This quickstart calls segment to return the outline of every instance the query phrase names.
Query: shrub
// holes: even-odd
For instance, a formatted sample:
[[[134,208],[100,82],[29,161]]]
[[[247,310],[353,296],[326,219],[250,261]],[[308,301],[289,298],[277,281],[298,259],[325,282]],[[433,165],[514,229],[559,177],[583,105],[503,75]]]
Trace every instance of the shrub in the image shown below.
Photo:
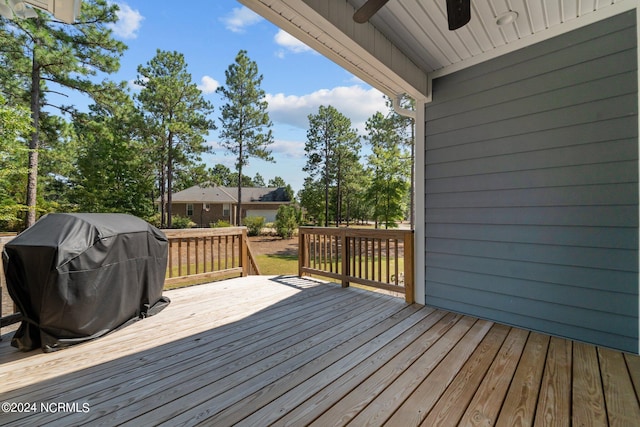
[[[247,217],[243,219],[243,225],[247,227],[247,234],[250,236],[255,236],[259,235],[261,230],[264,226],[265,222],[265,217]]]
[[[177,215],[176,216],[172,216],[172,221],[171,228],[179,229],[192,228],[197,225],[190,218]]]
[[[285,239],[289,239],[293,236],[294,232],[298,227],[299,215],[298,210],[293,205],[281,205],[278,209],[276,216],[275,226],[277,235]]]
[[[210,227],[213,228],[218,228],[231,227],[231,223],[229,221],[223,220],[219,220],[214,223],[210,223]]]

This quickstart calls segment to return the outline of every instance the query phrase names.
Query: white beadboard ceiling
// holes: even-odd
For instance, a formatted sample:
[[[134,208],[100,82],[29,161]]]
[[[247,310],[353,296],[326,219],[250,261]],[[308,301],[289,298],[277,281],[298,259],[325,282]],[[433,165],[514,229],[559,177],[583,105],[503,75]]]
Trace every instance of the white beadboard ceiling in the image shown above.
[[[431,71],[438,70],[486,53],[537,34],[542,34],[556,28],[590,14],[596,19],[599,12],[623,1],[612,0],[471,0],[471,21],[465,26],[455,31],[448,31],[445,0],[389,0],[387,4],[369,21],[424,70]],[[496,24],[497,18],[510,11],[517,13],[517,18],[513,23],[501,26]],[[357,10],[366,0],[347,0]]]
[[[458,70],[635,8],[640,0],[471,0],[471,22],[456,31],[449,31],[446,16],[446,0],[390,0],[365,25],[353,22],[352,15],[366,0],[238,0],[240,2],[390,96],[407,93],[415,98],[430,99],[430,78]],[[495,21],[507,12],[517,12],[517,17],[513,22],[500,26]]]

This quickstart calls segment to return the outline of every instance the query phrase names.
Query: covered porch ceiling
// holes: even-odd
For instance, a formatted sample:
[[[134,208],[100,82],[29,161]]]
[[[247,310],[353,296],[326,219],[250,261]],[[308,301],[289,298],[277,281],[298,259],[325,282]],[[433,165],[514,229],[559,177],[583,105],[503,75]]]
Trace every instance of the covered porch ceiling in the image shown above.
[[[353,14],[366,0],[238,0],[243,4],[392,98],[405,93],[420,101],[429,101],[431,97],[430,84],[432,78],[450,73],[598,21],[637,7],[637,0],[479,0],[471,2],[471,22],[459,30],[448,31],[445,0],[390,0],[366,24],[356,24],[352,18]]]

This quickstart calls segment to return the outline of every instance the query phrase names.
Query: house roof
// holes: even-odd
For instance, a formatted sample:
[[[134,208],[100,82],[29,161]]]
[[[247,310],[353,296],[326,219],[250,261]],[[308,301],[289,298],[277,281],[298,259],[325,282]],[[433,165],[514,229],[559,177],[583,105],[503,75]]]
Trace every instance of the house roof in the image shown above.
[[[211,186],[204,186],[197,185],[172,194],[172,203],[237,203],[237,188],[233,187]],[[285,188],[265,187],[242,187],[242,203],[263,202],[289,202]]]
[[[245,5],[392,98],[406,93],[418,100],[428,101],[431,97],[431,79],[479,63],[637,7],[638,0],[615,0],[603,2],[576,0],[551,1],[541,0],[519,0],[508,2],[491,0],[471,1],[471,22],[456,31],[448,31],[446,0],[389,0],[366,24],[357,24],[351,17],[366,0],[238,0]],[[505,25],[497,25],[500,18]]]

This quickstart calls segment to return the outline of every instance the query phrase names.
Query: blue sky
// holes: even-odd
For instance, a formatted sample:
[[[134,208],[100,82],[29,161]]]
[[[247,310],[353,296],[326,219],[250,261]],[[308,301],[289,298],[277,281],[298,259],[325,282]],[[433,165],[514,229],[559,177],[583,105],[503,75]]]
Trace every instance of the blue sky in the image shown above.
[[[386,111],[383,95],[371,87],[234,0],[196,1],[182,3],[147,0],[130,0],[118,3],[120,7],[119,21],[113,28],[115,37],[125,42],[129,47],[121,61],[120,71],[111,79],[129,81],[133,92],[138,90],[133,83],[138,65],[147,63],[155,54],[157,49],[183,52],[192,77],[215,107],[213,116],[218,126],[220,107],[224,101],[214,91],[220,84],[224,84],[224,73],[241,49],[247,50],[249,57],[256,62],[263,77],[262,88],[266,94],[275,142],[271,147],[276,164],[252,158],[244,173],[250,176],[260,173],[266,181],[279,175],[297,191],[301,188],[305,175],[302,171],[305,162],[304,149],[309,114],[316,114],[320,105],[331,105],[350,118],[354,127],[363,132],[365,121],[377,111]],[[221,162],[234,170],[234,158],[218,146],[218,131],[212,131],[207,140],[216,153],[203,158],[209,167]]]

